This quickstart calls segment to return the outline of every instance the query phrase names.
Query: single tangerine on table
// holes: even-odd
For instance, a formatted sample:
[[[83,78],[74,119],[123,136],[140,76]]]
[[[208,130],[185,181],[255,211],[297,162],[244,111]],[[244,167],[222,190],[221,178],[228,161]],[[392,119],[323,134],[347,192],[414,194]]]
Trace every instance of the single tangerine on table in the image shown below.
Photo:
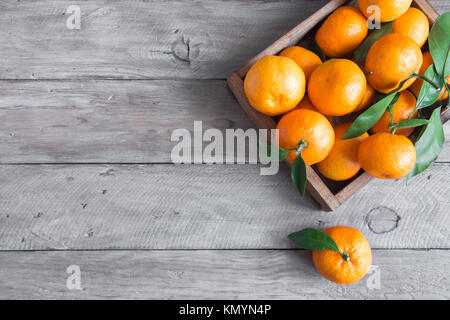
[[[416,152],[413,143],[406,137],[402,135],[395,135],[388,133],[379,133],[372,135],[362,141],[358,151],[358,156],[361,166],[368,174],[380,179],[397,179],[406,176],[414,167],[416,159]]]
[[[368,137],[367,132],[358,137],[346,140],[342,140],[342,138],[352,124],[350,123],[345,123],[334,127],[335,137],[335,143],[331,151],[325,159],[317,164],[317,168],[322,175],[329,179],[337,181],[341,181],[349,179],[356,175],[361,168],[358,157],[358,150],[362,141]]]
[[[244,81],[244,90],[251,106],[262,113],[271,116],[279,115],[287,112],[293,109],[300,101],[303,97],[305,92],[305,75],[301,68],[291,58],[276,56],[266,56],[257,61],[250,69],[247,74]]]
[[[333,146],[335,139],[333,128],[325,116],[315,111],[304,109],[297,109],[285,114],[278,123],[277,128],[279,131],[279,143],[280,147],[287,150],[297,148],[302,141],[306,142],[306,146],[302,151],[302,157],[306,165],[311,165],[321,161],[329,154]],[[289,152],[286,159],[292,164],[298,156],[295,150]]]
[[[398,100],[393,107],[392,112],[393,117],[393,121],[397,123],[404,120],[408,119],[415,108],[416,103],[416,99],[412,93],[408,91],[403,91],[400,95]],[[388,129],[388,127],[391,122],[391,118],[390,114],[387,110],[378,121],[370,130],[374,133],[389,132],[393,129]],[[411,135],[415,128],[403,128],[395,131],[395,134],[407,136]],[[417,110],[410,118],[416,118],[418,113]]]
[[[418,73],[423,61],[422,53],[418,45],[411,39],[404,35],[395,33],[391,33],[382,37],[373,44],[368,53],[365,63],[365,71],[367,75],[367,79],[373,88],[378,91],[384,93],[390,93],[399,87],[400,83],[410,77],[413,72]],[[404,83],[400,91],[409,87],[416,79],[412,78]]]
[[[292,59],[298,64],[305,74],[306,81],[308,81],[311,74],[322,62],[319,56],[313,52],[302,47],[297,46],[293,46],[285,49],[278,55],[282,56],[287,57]]]
[[[428,37],[429,31],[429,23],[428,19],[424,13],[420,10],[411,6],[403,15],[394,20],[392,31],[394,33],[398,33],[407,36],[416,42],[419,47],[422,47],[425,43]]]
[[[369,270],[372,264],[372,257],[371,248],[368,242],[362,233],[354,228],[343,226],[334,226],[323,231],[335,241],[340,252],[341,252],[349,258],[346,262],[339,253],[331,250],[313,250],[312,256],[314,265],[321,275],[333,282],[340,284],[350,284],[359,280],[365,276]]]
[[[335,116],[340,116],[348,114],[352,112],[362,103],[366,90],[366,79],[364,74],[357,64],[347,59],[330,59],[319,66],[312,74],[308,82],[307,91],[309,98],[318,111],[326,115]]]
[[[350,6],[344,6],[337,9],[328,17],[315,34],[315,40],[317,44],[322,50],[327,57],[343,57],[348,55],[356,49],[361,44],[368,34],[368,29],[366,19],[358,9]]]
[[[373,18],[374,11],[370,6],[378,6],[380,13],[380,22],[388,22],[393,20],[399,17],[407,11],[411,4],[413,0],[358,0],[357,2],[359,7],[364,15],[368,18]]]
[[[433,59],[430,52],[428,51],[427,51],[423,53],[423,62],[419,72],[420,75],[424,75],[429,66],[433,64]],[[424,80],[420,79],[417,79],[411,86],[410,88],[414,93],[418,98]],[[437,99],[438,100],[442,99],[444,100],[448,98],[448,90],[447,92],[445,85]],[[447,79],[446,82],[450,84],[450,79]]]

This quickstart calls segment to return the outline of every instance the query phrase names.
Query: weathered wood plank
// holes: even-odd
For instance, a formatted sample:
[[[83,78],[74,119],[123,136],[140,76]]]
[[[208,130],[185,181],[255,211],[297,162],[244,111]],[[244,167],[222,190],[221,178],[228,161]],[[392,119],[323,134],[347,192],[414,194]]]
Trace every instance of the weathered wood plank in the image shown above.
[[[81,10],[81,30],[69,30],[65,24],[70,14],[64,14],[71,3],[63,0],[41,1],[3,1],[0,5],[0,40],[0,79],[47,79],[90,78],[138,79],[149,78],[204,78],[224,79],[247,61],[325,4],[326,0],[272,1],[246,0],[159,1],[147,1],[125,0],[121,1],[97,0],[77,3]],[[450,10],[450,3],[446,0],[430,0],[431,4],[441,13]]]
[[[375,284],[376,274],[372,272],[360,281],[352,285],[340,286],[330,282],[321,277],[312,265],[310,252],[290,250],[222,250],[218,251],[116,251],[0,252],[0,299],[7,299],[212,299],[416,299],[449,299],[450,279],[447,272],[450,261],[450,252],[446,250],[421,251],[413,250],[373,250],[373,262],[379,269],[379,287]],[[66,286],[67,275],[66,271],[69,265],[79,265],[81,273],[81,290],[68,290]]]
[[[0,250],[90,249],[232,249],[293,248],[286,235],[306,227],[324,228],[335,225],[350,225],[362,231],[374,248],[450,248],[449,186],[450,164],[435,164],[425,173],[409,181],[373,181],[335,211],[331,213],[321,211],[309,197],[301,198],[291,183],[288,168],[283,165],[276,176],[260,176],[258,165],[4,165],[0,167]]]
[[[313,1],[238,1],[205,0],[201,1],[139,1],[131,0],[121,1],[99,0],[77,3],[81,10],[81,30],[69,30],[65,24],[70,14],[64,14],[71,3],[63,0],[48,1],[2,1],[0,23],[3,27],[0,31],[0,79],[119,78],[123,79],[162,78],[225,78],[249,59],[294,26],[324,5],[327,0]],[[445,7],[445,1],[436,1],[441,7]]]
[[[192,129],[195,120],[203,120],[203,129],[217,128],[223,131],[228,128],[241,128],[245,130],[254,126],[227,89],[225,81],[221,80],[190,81],[186,80],[140,81],[89,81],[0,81],[0,163],[161,163],[171,162],[170,154],[175,143],[170,142],[170,136],[173,130],[180,128]],[[445,125],[447,142],[439,161],[450,161],[450,122]]]
[[[203,129],[216,128],[223,130],[227,128],[238,128],[247,129],[253,125],[229,92],[224,80],[191,81],[80,81],[0,81],[0,163],[55,163],[131,162],[149,163],[170,162],[170,151],[176,143],[169,142],[172,131],[178,128],[185,128],[192,131],[195,120],[203,120]]]

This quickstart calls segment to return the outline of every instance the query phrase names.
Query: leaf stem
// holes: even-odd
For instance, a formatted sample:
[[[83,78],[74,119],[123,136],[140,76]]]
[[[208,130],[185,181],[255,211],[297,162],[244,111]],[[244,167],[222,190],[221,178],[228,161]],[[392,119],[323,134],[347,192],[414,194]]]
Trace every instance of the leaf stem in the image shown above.
[[[393,111],[393,109],[395,105],[399,99],[400,98],[400,94],[398,91],[392,100],[389,104],[387,108],[389,113],[390,117],[391,120],[389,125],[391,128],[396,124],[394,120]],[[394,131],[395,133],[395,130]]]
[[[393,111],[392,108],[388,107],[388,110],[390,117],[391,120],[389,126],[391,126],[392,127],[395,123],[393,115]]]
[[[307,142],[302,139],[299,143],[298,148],[296,150],[296,154],[299,155],[302,153],[303,149],[305,149],[307,146]]]
[[[450,93],[450,86],[449,88],[450,80],[449,82],[449,77],[448,75],[445,79],[444,77],[444,85],[448,93],[449,91]],[[442,98],[446,95],[444,93],[441,98],[442,101],[444,99]]]
[[[426,81],[433,86],[436,90],[440,89],[439,86],[438,86],[434,83],[427,77],[426,76],[414,73],[413,72],[412,77],[421,79]]]
[[[407,119],[410,120],[417,110],[417,106],[415,106],[413,110],[409,115]]]
[[[340,254],[344,261],[348,261],[350,260],[350,256],[348,252],[344,252]]]

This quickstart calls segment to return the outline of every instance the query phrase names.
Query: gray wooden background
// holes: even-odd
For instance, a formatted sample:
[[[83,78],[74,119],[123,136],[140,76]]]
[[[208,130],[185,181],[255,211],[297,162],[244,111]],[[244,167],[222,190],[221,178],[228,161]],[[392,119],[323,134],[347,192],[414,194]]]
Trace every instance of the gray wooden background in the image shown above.
[[[226,87],[225,78],[246,61],[326,3],[322,0],[269,1],[241,0],[153,1],[111,0],[67,1],[3,0],[0,6],[0,298],[155,298],[159,299],[182,298],[368,298],[381,299],[450,298],[450,200],[450,124],[445,125],[447,143],[438,161],[425,173],[409,181],[374,181],[333,213],[321,212],[311,198],[300,198],[290,183],[288,170],[284,165],[277,176],[260,176],[258,165],[174,165],[170,163],[170,133],[177,128],[193,129],[193,120],[203,120],[204,127],[245,129],[253,126]],[[380,287],[367,286],[366,278],[351,286],[338,286],[322,278],[312,266],[310,252],[295,249],[286,237],[289,233],[305,227],[323,228],[341,224],[356,227],[364,233],[373,247],[373,263],[379,267]],[[70,290],[66,287],[67,269],[71,264],[80,266],[82,290]],[[72,3],[81,7],[81,30],[68,30],[66,10]],[[432,5],[441,13],[450,10],[450,1],[431,0]]]

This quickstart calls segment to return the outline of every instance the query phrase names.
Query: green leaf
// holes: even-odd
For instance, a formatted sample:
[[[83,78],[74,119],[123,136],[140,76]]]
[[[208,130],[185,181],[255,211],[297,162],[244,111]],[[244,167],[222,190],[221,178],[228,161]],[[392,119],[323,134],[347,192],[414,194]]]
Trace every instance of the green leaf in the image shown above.
[[[445,12],[438,18],[431,29],[428,40],[429,48],[436,68],[436,72],[442,77],[445,78],[449,74],[450,70],[450,60],[449,56],[450,50],[450,12]]]
[[[437,89],[427,81],[423,80],[423,84],[417,98],[416,109],[421,109],[429,106],[433,104],[438,98],[444,85],[442,78],[437,74],[435,70],[434,65],[429,66],[424,75],[426,77],[434,83],[440,89]]]
[[[311,228],[307,228],[300,231],[292,233],[287,237],[294,242],[298,246],[303,249],[312,250],[332,250],[336,252],[341,253],[340,252],[336,243],[332,238],[322,231]]]
[[[398,101],[400,97],[401,93],[399,92],[394,92],[396,93],[393,98],[389,103],[387,108],[390,113],[394,112],[393,111],[394,106]]]
[[[389,104],[387,108],[390,116],[391,122],[392,125],[394,117],[393,114],[393,110],[394,106],[398,101],[400,97],[400,93],[398,91],[396,94]]]
[[[397,92],[394,92],[386,96],[370,107],[356,118],[348,130],[343,137],[343,140],[358,137],[369,130],[381,117],[386,110],[391,104],[396,96]]]
[[[410,128],[421,126],[429,123],[429,121],[425,119],[408,119],[403,121],[402,121],[388,126],[388,129],[395,128],[395,129]]]
[[[441,108],[439,107],[434,110],[431,116],[428,124],[424,128],[420,134],[415,144],[416,154],[416,161],[415,166],[411,172],[409,173],[407,178],[410,178],[422,172],[428,168],[438,157],[443,147],[444,143],[444,133],[440,116],[440,112]]]
[[[291,177],[294,185],[303,197],[304,196],[306,188],[307,177],[306,172],[306,166],[304,161],[302,158],[301,153],[296,159],[293,164],[291,168]]]
[[[289,152],[289,150],[286,150],[272,145],[268,145],[264,146],[261,144],[259,140],[258,139],[257,144],[260,155],[262,155],[266,158],[273,162],[280,162],[284,160]]]
[[[376,29],[369,34],[369,35],[354,52],[353,54],[355,59],[357,63],[361,63],[365,61],[368,53],[371,47],[374,43],[376,41],[385,35],[391,32],[392,30],[393,22],[382,23],[380,29]]]

